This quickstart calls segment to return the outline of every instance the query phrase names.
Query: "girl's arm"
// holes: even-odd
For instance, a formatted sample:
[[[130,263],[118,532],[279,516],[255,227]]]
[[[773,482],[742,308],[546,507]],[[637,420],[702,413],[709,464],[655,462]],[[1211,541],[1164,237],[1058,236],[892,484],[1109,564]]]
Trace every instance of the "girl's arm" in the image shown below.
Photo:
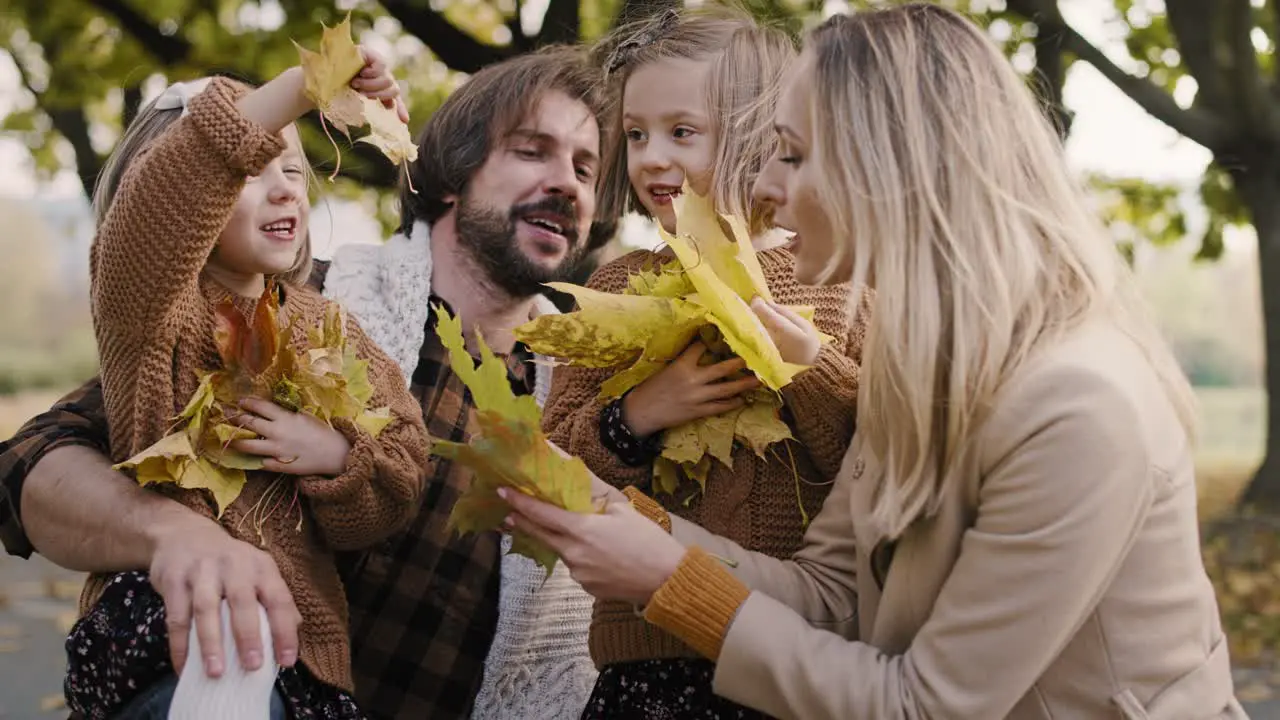
[[[611,485],[622,487],[645,483],[652,475],[652,462],[635,465],[628,464],[601,442],[601,416],[605,405],[598,400],[602,386],[618,369],[585,368],[563,365],[554,368],[552,386],[543,413],[542,427],[550,441],[571,455],[581,458],[594,473]],[[614,262],[599,269],[588,281],[587,286],[601,292],[620,293],[626,288],[629,271],[624,263]]]
[[[422,408],[409,391],[399,367],[366,336],[353,319],[347,319],[348,342],[354,343],[358,356],[369,361],[368,376],[375,390],[369,408],[390,407],[393,419],[375,438],[349,421],[339,420],[333,424],[351,444],[346,471],[335,477],[302,476],[298,480],[300,492],[308,498],[312,513],[327,542],[336,550],[355,550],[367,548],[405,527],[418,513],[428,473],[435,460],[429,455],[429,442],[422,416]]]
[[[822,347],[813,366],[798,375],[782,392],[785,407],[797,439],[804,447],[825,479],[834,477],[839,469],[849,446],[856,424],[856,405],[858,393],[862,347],[870,317],[870,291],[862,298],[844,337]]]
[[[286,148],[278,131],[308,109],[302,94],[301,70],[295,68],[251,93],[227,79],[214,78],[206,89],[189,102],[189,115],[179,119],[133,159],[122,178],[97,233],[91,256],[91,297],[96,324],[109,328],[117,351],[137,346],[169,328],[169,320],[197,310],[199,275],[231,213],[247,176],[258,173]],[[117,354],[109,347],[103,347],[104,356]]]

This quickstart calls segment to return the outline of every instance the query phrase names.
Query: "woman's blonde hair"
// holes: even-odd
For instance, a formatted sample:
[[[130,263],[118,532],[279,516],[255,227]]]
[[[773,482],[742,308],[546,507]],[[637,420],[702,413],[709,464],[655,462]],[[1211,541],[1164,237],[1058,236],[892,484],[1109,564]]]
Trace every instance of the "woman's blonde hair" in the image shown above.
[[[609,104],[605,154],[600,206],[606,211],[636,211],[648,216],[630,184],[627,169],[627,141],[621,130],[623,93],[627,80],[640,67],[662,59],[676,58],[710,62],[707,92],[710,121],[717,135],[713,167],[712,198],[720,212],[745,218],[753,235],[769,228],[769,210],[751,201],[751,190],[758,174],[776,147],[776,136],[772,128],[774,107],[782,75],[796,55],[795,40],[782,28],[763,25],[743,10],[723,4],[708,4],[692,10],[673,10],[620,27],[600,42],[593,54],[605,67]]]
[[[871,522],[888,537],[897,537],[912,522],[935,511],[949,470],[965,468],[977,429],[1001,387],[1037,349],[1090,317],[1107,317],[1140,345],[1190,436],[1194,434],[1194,402],[1188,382],[1146,314],[1127,267],[1068,170],[1058,137],[1024,82],[980,28],[957,13],[933,5],[911,4],[832,18],[813,31],[802,62],[811,63],[810,120],[819,199],[831,218],[837,245],[826,275],[850,266],[857,286],[869,282],[877,289],[870,329],[864,349],[858,425],[863,442],[884,467]]]
[[[104,220],[119,187],[134,159],[151,145],[153,141],[165,133],[183,115],[184,107],[165,109],[156,107],[159,97],[142,107],[127,128],[103,166],[96,180],[91,201],[96,225],[100,225]],[[295,285],[304,285],[308,281],[313,261],[309,224],[307,233],[291,268],[277,276],[278,280]],[[314,172],[303,153],[303,166],[309,188],[313,186]],[[231,80],[246,90],[252,89],[252,85],[236,80]]]

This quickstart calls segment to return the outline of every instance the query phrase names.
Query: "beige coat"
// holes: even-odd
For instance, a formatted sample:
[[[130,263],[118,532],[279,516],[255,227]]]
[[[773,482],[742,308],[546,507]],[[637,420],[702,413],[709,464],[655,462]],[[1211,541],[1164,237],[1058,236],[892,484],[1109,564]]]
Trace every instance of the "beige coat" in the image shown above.
[[[958,718],[963,720],[1112,718],[1170,720],[1247,717],[1234,698],[1227,649],[1215,597],[1201,560],[1191,448],[1160,386],[1132,342],[1108,326],[1081,329],[1025,366],[1003,392],[982,431],[972,464],[945,493],[939,514],[907,529],[885,575],[885,546],[860,519],[867,517],[880,468],[855,438],[833,492],[806,535],[806,546],[789,562],[751,554],[674,517],[675,537],[740,563],[733,572],[755,590],[736,615],[725,638],[714,681],[716,693],[782,718],[818,720]]]

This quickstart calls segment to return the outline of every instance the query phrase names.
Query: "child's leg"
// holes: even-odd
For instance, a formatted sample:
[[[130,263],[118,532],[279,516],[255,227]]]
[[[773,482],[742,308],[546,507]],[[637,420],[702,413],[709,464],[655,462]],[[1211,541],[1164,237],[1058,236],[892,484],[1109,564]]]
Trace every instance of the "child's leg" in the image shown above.
[[[173,674],[168,645],[163,600],[153,589],[145,572],[127,572],[115,575],[108,582],[100,598],[73,627],[66,641],[67,667],[64,689],[68,707],[89,720],[106,720]]]
[[[146,690],[117,715],[115,720],[167,720],[170,716],[170,709],[175,691],[178,684],[178,676],[171,675]],[[278,690],[272,693],[270,704],[270,720],[289,720],[282,697]]]

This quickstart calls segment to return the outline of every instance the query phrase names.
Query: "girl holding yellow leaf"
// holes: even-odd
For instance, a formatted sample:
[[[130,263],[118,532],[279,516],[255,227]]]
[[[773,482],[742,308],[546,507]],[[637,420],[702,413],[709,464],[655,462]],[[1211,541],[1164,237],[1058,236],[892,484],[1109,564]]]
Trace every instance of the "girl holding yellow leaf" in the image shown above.
[[[311,263],[308,229],[308,169],[294,121],[326,97],[346,92],[404,118],[395,81],[380,58],[349,43],[327,48],[345,51],[318,86],[314,72],[296,66],[256,90],[222,77],[175,85],[138,113],[100,178],[94,199],[99,225],[91,256],[92,301],[113,459],[146,484],[218,522],[233,536],[262,547],[275,561],[299,610],[300,662],[277,673],[270,649],[250,667],[209,667],[209,676],[237,677],[234,695],[215,690],[218,717],[275,716],[361,718],[353,701],[345,599],[333,552],[370,546],[402,527],[417,512],[429,450],[420,411],[399,370],[339,309],[303,285]],[[144,572],[91,575],[82,598],[83,616],[68,639],[67,695],[71,709],[89,718],[142,715],[154,689],[174,684],[163,602]],[[197,642],[210,628],[196,629],[177,695],[210,688]],[[239,618],[254,617],[255,597],[226,597],[223,602],[237,607]]]
[[[550,439],[614,486],[653,487],[668,510],[758,551],[784,558],[800,547],[807,515],[820,509],[853,431],[862,328],[850,306],[847,287],[814,288],[797,284],[785,237],[769,229],[769,216],[749,199],[753,181],[775,146],[770,97],[796,50],[784,32],[759,26],[748,15],[710,6],[679,15],[675,11],[621,30],[606,42],[611,90],[616,95],[619,142],[607,158],[606,194],[656,220],[667,234],[667,250],[634,252],[599,269],[585,289],[557,286],[578,296],[578,311],[523,327],[519,337],[536,350],[571,361],[556,372],[543,423]],[[629,603],[597,602],[589,638],[593,660],[602,670],[583,718],[747,718],[761,715],[714,695],[711,689],[712,665],[675,637],[648,626]],[[766,328],[791,322],[809,351],[807,368],[783,362]],[[785,306],[808,307],[813,323]]]

